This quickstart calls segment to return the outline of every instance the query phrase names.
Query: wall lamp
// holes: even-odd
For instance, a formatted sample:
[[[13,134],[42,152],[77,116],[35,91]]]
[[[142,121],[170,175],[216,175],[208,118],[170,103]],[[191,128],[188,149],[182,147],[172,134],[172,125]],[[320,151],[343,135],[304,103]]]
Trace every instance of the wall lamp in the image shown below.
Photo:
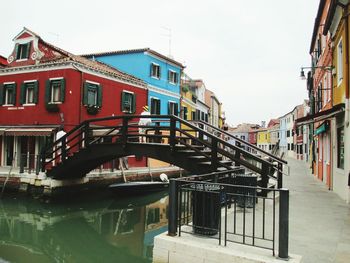
[[[332,71],[334,68],[334,66],[316,66],[312,67],[301,67],[300,78],[300,79],[304,80],[306,79],[304,71],[304,69],[310,69],[314,70],[315,69],[319,69],[332,72]]]

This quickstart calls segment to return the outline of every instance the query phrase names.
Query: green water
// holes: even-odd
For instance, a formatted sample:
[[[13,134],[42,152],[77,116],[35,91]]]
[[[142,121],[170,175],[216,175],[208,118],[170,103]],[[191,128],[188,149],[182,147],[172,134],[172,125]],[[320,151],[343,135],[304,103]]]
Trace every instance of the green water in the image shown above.
[[[26,198],[11,197],[7,196],[0,200],[0,262],[90,262],[152,262],[153,237],[167,230],[167,220],[168,198],[165,192],[145,197],[121,199],[108,196],[101,198],[91,196],[86,200],[68,200],[48,203]]]

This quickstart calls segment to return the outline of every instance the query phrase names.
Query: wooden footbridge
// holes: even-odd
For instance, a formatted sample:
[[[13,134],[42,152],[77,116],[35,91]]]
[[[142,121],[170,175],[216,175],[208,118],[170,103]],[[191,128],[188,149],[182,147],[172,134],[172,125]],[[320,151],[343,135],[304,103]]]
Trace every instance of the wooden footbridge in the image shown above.
[[[285,161],[248,143],[204,122],[190,122],[173,115],[153,115],[149,116],[129,115],[112,117],[92,119],[83,122],[51,145],[41,157],[42,171],[46,171],[47,176],[57,179],[82,178],[89,172],[104,163],[120,157],[132,155],[143,156],[160,160],[180,167],[192,174],[201,174],[212,172],[230,170],[254,173],[259,175],[259,186],[268,187],[271,180],[275,181],[276,186],[282,188],[282,177],[283,165],[287,164]],[[152,118],[152,126],[139,126],[138,122],[140,118]],[[139,134],[139,128],[147,129],[146,134]],[[139,142],[141,136],[146,137],[146,142]],[[228,142],[229,138],[236,140],[234,144]]]

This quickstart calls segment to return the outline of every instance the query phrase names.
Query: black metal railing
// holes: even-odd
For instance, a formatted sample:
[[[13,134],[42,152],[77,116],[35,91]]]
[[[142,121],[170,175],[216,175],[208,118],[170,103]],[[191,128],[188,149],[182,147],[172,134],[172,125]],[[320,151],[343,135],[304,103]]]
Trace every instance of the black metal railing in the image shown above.
[[[253,246],[271,250],[273,255],[275,255],[276,244],[278,239],[278,256],[284,259],[288,259],[289,207],[289,190],[285,189],[273,189],[267,197],[260,196],[256,193],[262,189],[256,186],[254,177],[247,175],[243,175],[236,172],[226,171],[219,173],[213,173],[200,176],[193,176],[185,178],[170,180],[169,201],[169,220],[168,233],[171,237],[176,235],[180,236],[184,233],[206,236],[210,238],[217,239],[220,245],[225,245],[229,242]]]
[[[267,188],[270,177],[278,181],[278,186],[282,187],[282,176],[275,176],[276,165],[273,159],[266,160],[257,155],[230,143],[219,137],[199,127],[194,124],[173,115],[153,115],[149,116],[139,115],[125,115],[87,120],[74,128],[48,148],[44,150],[41,159],[42,167],[42,171],[66,162],[71,157],[82,150],[96,144],[106,143],[113,144],[117,143],[124,147],[130,143],[138,143],[141,137],[146,137],[148,143],[154,143],[163,144],[170,146],[171,150],[175,151],[177,146],[193,150],[198,154],[209,160],[212,170],[222,167],[229,170],[232,169],[232,164],[227,164],[226,160],[231,161],[237,166],[241,165],[254,172],[262,175],[262,186]],[[152,118],[152,125],[139,125],[139,118]],[[143,129],[147,129],[147,133],[139,133]],[[202,149],[208,149],[209,151],[205,151]]]
[[[225,140],[233,140],[237,146],[242,148],[251,153],[271,162],[277,163],[273,167],[277,175],[277,179],[278,188],[282,188],[283,184],[283,167],[289,163],[281,158],[280,158],[273,153],[270,153],[244,140],[229,133],[210,124],[206,122],[197,120],[198,121],[191,121],[191,123],[212,134]]]

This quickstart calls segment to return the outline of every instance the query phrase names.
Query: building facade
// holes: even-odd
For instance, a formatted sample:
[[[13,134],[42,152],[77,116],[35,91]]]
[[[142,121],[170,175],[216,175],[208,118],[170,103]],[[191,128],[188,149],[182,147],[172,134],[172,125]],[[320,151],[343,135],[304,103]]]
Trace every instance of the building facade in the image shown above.
[[[149,48],[142,49],[127,50],[119,51],[98,53],[83,55],[90,60],[96,60],[106,64],[112,67],[132,75],[146,82],[148,87],[148,104],[151,114],[160,115],[166,115],[170,114],[179,115],[180,107],[180,79],[182,71],[184,67],[182,64],[155,51]]]
[[[7,59],[8,65],[0,69],[0,166],[17,167],[22,163],[26,167],[34,168],[37,164],[38,157],[44,148],[56,139],[56,133],[61,126],[67,132],[83,121],[92,118],[137,113],[142,112],[142,107],[147,101],[147,87],[144,82],[130,75],[121,72],[95,61],[91,61],[79,56],[74,55],[46,42],[38,35],[25,28],[13,39],[15,47]],[[136,165],[145,166],[145,161],[129,160]]]

